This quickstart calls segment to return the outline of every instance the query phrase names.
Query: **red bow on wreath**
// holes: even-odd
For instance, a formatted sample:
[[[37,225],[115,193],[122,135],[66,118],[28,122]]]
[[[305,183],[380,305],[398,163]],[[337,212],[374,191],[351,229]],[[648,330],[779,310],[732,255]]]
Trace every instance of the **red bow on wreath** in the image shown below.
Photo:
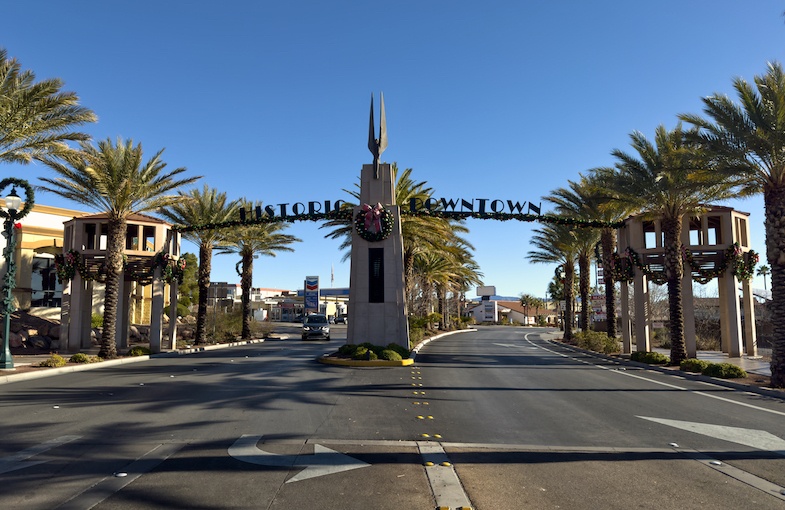
[[[372,207],[367,204],[363,204],[361,210],[365,215],[364,222],[366,230],[373,233],[378,233],[382,231],[381,220],[381,215],[383,211],[383,206],[378,202],[377,205]]]

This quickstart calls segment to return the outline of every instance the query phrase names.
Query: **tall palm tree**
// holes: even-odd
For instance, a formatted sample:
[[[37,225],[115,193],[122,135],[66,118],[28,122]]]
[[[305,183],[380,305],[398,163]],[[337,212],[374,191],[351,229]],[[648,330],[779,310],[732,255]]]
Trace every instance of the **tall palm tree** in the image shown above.
[[[73,152],[65,142],[89,140],[89,135],[71,130],[76,126],[96,121],[97,117],[92,111],[79,105],[78,96],[72,92],[60,92],[64,82],[58,79],[51,79],[35,82],[35,74],[29,70],[22,70],[19,62],[14,58],[9,58],[5,49],[0,47],[0,131],[0,162],[27,164],[34,160],[43,160],[48,157],[73,155]]]
[[[228,201],[225,193],[204,185],[203,189],[194,188],[186,192],[179,192],[181,200],[160,211],[160,214],[173,223],[186,226],[193,225],[201,225],[226,222],[232,220],[238,213],[238,201]],[[198,307],[195,340],[196,345],[206,343],[206,330],[208,297],[210,286],[211,264],[213,250],[221,239],[221,231],[215,229],[187,231],[182,236],[199,246],[198,292]]]
[[[66,163],[48,158],[47,163],[59,177],[40,179],[47,184],[43,189],[91,208],[108,214],[108,224],[104,310],[104,319],[99,356],[109,359],[117,356],[115,337],[117,309],[120,280],[123,269],[123,257],[127,217],[132,214],[157,210],[183,199],[171,191],[181,186],[190,184],[201,177],[176,178],[185,171],[184,167],[168,171],[162,158],[163,149],[144,162],[141,144],[134,145],[132,140],[112,142],[108,139],[99,141],[96,148],[87,142],[80,142],[81,153],[78,159],[69,159]]]
[[[772,323],[774,332],[771,367],[771,384],[776,387],[785,387],[785,230],[782,223],[785,216],[785,129],[785,75],[781,63],[773,62],[768,64],[767,73],[754,77],[754,85],[741,78],[733,79],[733,85],[740,103],[733,102],[727,95],[715,94],[703,99],[703,110],[707,118],[691,114],[680,115],[681,119],[700,128],[699,139],[724,162],[721,169],[731,178],[747,179],[748,187],[747,192],[763,193],[765,208],[766,256],[771,269],[772,291]]]
[[[713,171],[715,160],[710,157],[703,148],[687,141],[693,133],[685,133],[679,123],[671,132],[661,125],[656,129],[654,144],[639,132],[633,132],[630,136],[635,156],[617,149],[611,152],[617,160],[613,174],[609,174],[607,169],[600,171],[612,176],[611,183],[605,188],[613,190],[615,200],[633,205],[648,216],[660,218],[662,223],[664,256],[663,265],[667,283],[669,306],[669,325],[671,340],[671,364],[678,365],[687,357],[684,336],[683,308],[681,290],[683,275],[681,243],[682,222],[684,215],[701,213],[706,204],[731,197],[735,184]]]
[[[253,260],[260,255],[271,256],[276,256],[277,252],[285,251],[290,252],[295,251],[289,245],[302,240],[294,236],[280,233],[290,225],[283,223],[266,223],[262,224],[237,227],[223,234],[216,252],[222,254],[234,254],[240,256],[240,260],[236,265],[237,273],[241,278],[242,300],[242,339],[251,339],[251,326],[252,314],[250,297],[253,278]],[[248,201],[241,200],[241,207],[249,208],[255,205]],[[261,202],[257,202],[255,206],[262,206]]]
[[[771,274],[771,270],[770,270],[769,266],[765,265],[760,266],[757,271],[756,274],[758,276],[763,276],[764,282],[764,290],[767,291],[767,276]]]
[[[560,264],[564,272],[564,278],[563,293],[566,306],[564,317],[564,340],[571,340],[573,336],[572,327],[574,311],[574,282],[575,266],[578,250],[575,232],[570,226],[558,224],[548,224],[533,230],[534,234],[529,242],[537,249],[527,252],[527,258],[534,263]]]
[[[600,239],[600,231],[593,228],[575,228],[574,232],[576,243],[579,272],[579,290],[581,301],[581,312],[579,318],[579,327],[584,331],[589,329],[589,302],[591,261],[594,255],[594,247]],[[593,220],[591,208],[597,205],[589,202],[588,194],[581,189],[585,187],[585,183],[580,184],[570,181],[570,189],[560,188],[555,190],[548,196],[544,197],[545,200],[556,205],[556,212],[561,215],[584,220]]]

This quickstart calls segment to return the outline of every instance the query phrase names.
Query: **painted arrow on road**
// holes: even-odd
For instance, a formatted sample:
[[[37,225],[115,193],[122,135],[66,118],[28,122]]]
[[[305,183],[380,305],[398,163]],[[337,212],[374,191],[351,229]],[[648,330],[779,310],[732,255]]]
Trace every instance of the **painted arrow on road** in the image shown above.
[[[314,455],[280,455],[266,452],[258,448],[257,444],[263,436],[257,435],[243,435],[229,448],[228,453],[234,458],[241,461],[254,464],[273,467],[305,467],[302,471],[285,482],[288,483],[370,466],[369,464],[325,447],[318,444],[314,444]]]
[[[47,462],[48,461],[28,461],[28,459],[56,447],[78,439],[81,436],[62,436],[21,451],[13,455],[0,459],[0,474],[6,473],[22,469]]]
[[[766,431],[702,423],[673,420],[649,417],[639,416],[639,418],[719,439],[736,443],[766,451],[770,451],[785,456],[785,440]]]

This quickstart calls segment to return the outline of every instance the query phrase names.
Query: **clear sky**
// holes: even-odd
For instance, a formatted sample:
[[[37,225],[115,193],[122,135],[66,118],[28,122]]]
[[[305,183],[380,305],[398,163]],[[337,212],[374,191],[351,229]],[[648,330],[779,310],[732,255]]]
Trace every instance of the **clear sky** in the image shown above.
[[[344,199],[358,180],[361,166],[373,159],[366,148],[370,93],[384,91],[390,144],[382,159],[414,170],[413,179],[426,181],[437,197],[502,199],[535,202],[592,167],[612,165],[611,149],[629,150],[629,133],[637,129],[651,138],[657,125],[674,128],[678,113],[700,112],[700,97],[717,92],[732,94],[731,79],[737,75],[749,80],[765,71],[768,60],[785,61],[785,6],[775,0],[545,1],[400,0],[379,2],[337,0],[237,1],[134,1],[78,0],[67,2],[5,0],[0,45],[40,78],[60,77],[100,119],[85,129],[96,139],[124,137],[141,143],[149,155],[165,147],[164,159],[172,168],[186,166],[190,174],[204,176],[202,182],[238,197],[272,204]],[[528,293],[543,297],[555,267],[527,263],[533,224],[471,220],[467,224],[485,285],[495,285],[499,294],[511,296]],[[336,241],[326,240],[318,224],[296,223],[287,232],[302,238],[294,253],[262,258],[255,263],[254,286],[280,288],[301,288],[305,275],[320,275],[322,287],[329,287],[334,266],[334,286],[349,286],[349,270]],[[761,197],[726,204],[752,214],[753,248],[764,254],[763,206]],[[51,172],[43,165],[1,166],[1,175],[27,178],[34,183]],[[215,256],[212,280],[239,282],[231,255]],[[78,209],[79,205],[42,192],[36,202]],[[764,288],[759,276],[753,286]]]

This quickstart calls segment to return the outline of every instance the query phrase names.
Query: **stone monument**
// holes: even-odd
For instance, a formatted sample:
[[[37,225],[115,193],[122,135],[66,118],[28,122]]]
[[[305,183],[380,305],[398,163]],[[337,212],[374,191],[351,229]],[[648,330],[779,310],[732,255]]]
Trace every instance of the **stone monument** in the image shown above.
[[[409,333],[404,288],[403,245],[401,226],[400,209],[396,204],[394,175],[390,164],[380,162],[380,158],[387,145],[386,121],[383,94],[380,98],[380,125],[379,138],[375,138],[373,95],[371,101],[369,136],[369,148],[374,158],[373,163],[363,165],[361,172],[360,205],[354,208],[352,237],[348,331],[346,343],[353,344],[368,342],[378,345],[393,343],[409,348]]]

